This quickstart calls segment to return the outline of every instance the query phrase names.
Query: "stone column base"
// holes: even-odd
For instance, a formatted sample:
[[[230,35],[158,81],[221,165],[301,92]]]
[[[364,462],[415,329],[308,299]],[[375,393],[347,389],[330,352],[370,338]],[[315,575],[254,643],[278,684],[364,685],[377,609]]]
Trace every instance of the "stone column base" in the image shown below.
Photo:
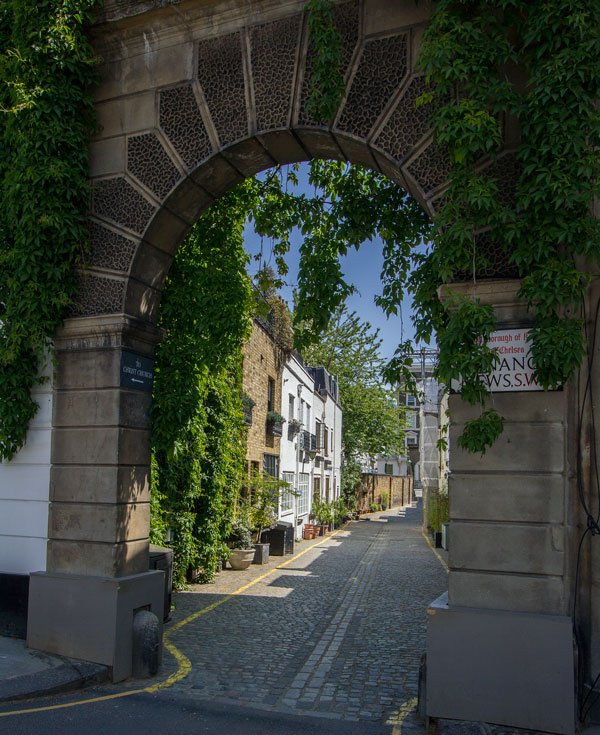
[[[426,714],[430,717],[486,722],[568,735],[574,735],[576,722],[575,669],[572,624],[570,617],[450,606],[445,593],[428,608]]]
[[[164,597],[164,572],[155,570],[131,576],[121,577],[97,577],[47,572],[31,573],[29,591],[27,645],[31,648],[47,652],[111,666],[113,682],[123,681],[132,675],[132,633],[134,613],[139,609],[148,609],[158,617],[162,632]]]

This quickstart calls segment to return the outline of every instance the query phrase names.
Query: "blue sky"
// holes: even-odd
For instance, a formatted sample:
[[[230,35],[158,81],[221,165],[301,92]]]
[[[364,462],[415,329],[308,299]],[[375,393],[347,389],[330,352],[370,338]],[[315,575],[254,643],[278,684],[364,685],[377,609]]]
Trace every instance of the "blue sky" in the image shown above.
[[[355,286],[357,290],[347,301],[349,310],[356,311],[362,320],[370,322],[372,326],[379,329],[382,341],[381,354],[387,359],[392,357],[395,349],[401,340],[413,337],[413,329],[410,317],[411,311],[410,297],[402,305],[402,315],[386,317],[382,310],[375,305],[373,297],[381,291],[380,276],[382,261],[382,242],[378,239],[366,243],[357,251],[352,250],[349,254],[341,258],[342,268],[347,281]],[[292,293],[297,281],[299,250],[301,235],[295,231],[292,236],[292,247],[286,259],[290,271],[286,277],[287,285],[281,291],[282,296],[290,305],[292,301]],[[245,245],[248,254],[254,255],[260,252],[261,243],[250,227],[246,228]],[[313,192],[307,185],[307,164],[302,164],[299,178],[300,182],[299,191]],[[267,258],[271,248],[271,243],[265,239],[262,244],[264,254]],[[258,262],[252,259],[249,269],[252,275],[258,268]]]

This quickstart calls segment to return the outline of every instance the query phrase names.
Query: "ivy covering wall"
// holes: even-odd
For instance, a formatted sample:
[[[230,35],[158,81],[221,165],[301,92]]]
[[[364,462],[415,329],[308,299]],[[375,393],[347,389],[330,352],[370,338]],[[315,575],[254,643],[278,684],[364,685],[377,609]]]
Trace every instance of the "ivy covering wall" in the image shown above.
[[[155,354],[155,376],[152,413],[152,542],[173,546],[175,553],[174,583],[178,586],[185,584],[187,571],[196,568],[205,582],[214,576],[223,553],[243,475],[245,455],[245,440],[241,399],[241,348],[250,331],[252,298],[243,245],[243,229],[248,209],[249,185],[241,185],[215,203],[198,222],[179,249],[166,283],[162,300],[159,324],[166,333]]]
[[[435,221],[432,248],[411,278],[416,294],[417,338],[429,338],[436,329],[440,353],[438,375],[445,384],[460,378],[464,400],[482,405],[481,417],[467,426],[460,443],[471,451],[484,451],[502,431],[502,418],[486,404],[487,390],[480,376],[489,373],[495,358],[485,344],[496,323],[491,308],[476,303],[455,303],[443,308],[437,297],[438,285],[468,278],[477,281],[477,272],[489,262],[477,236],[482,233],[499,245],[522,279],[520,294],[536,316],[530,335],[536,377],[544,388],[555,388],[573,376],[585,353],[584,324],[584,297],[589,278],[587,270],[596,268],[600,257],[600,224],[590,209],[600,185],[600,108],[600,1],[560,0],[532,3],[525,0],[439,1],[425,33],[419,63],[431,82],[431,90],[419,100],[422,105],[437,97],[447,101],[432,116],[437,141],[447,147],[452,161],[452,174],[444,205]],[[507,123],[517,128],[521,136],[516,148],[519,173],[512,201],[499,188],[497,178],[481,169],[482,162],[495,159],[501,148]]]
[[[437,296],[438,285],[467,277],[475,282],[487,256],[477,237],[483,232],[499,244],[522,279],[521,294],[536,315],[531,344],[538,380],[548,389],[568,380],[585,354],[583,297],[589,280],[585,270],[596,266],[600,253],[600,231],[589,205],[598,194],[600,126],[600,0],[559,0],[531,3],[524,0],[439,0],[424,37],[419,62],[432,86],[418,103],[427,105],[435,96],[443,102],[432,116],[437,141],[448,148],[453,166],[449,190],[431,233],[419,208],[367,175],[357,174],[354,181],[334,166],[313,169],[314,178],[326,181],[337,213],[347,213],[347,228],[335,231],[330,218],[304,200],[301,226],[316,226],[305,243],[297,312],[307,328],[300,339],[314,337],[323,320],[321,313],[330,313],[349,291],[335,259],[359,242],[367,217],[395,199],[398,211],[372,229],[386,239],[381,306],[390,312],[396,309],[407,285],[414,294],[417,338],[428,339],[436,331],[440,349],[439,379],[447,383],[460,376],[465,400],[482,405],[481,417],[468,426],[461,443],[471,451],[484,451],[502,429],[502,419],[486,402],[487,393],[481,377],[495,360],[485,343],[495,324],[491,310],[477,303],[441,304]],[[89,90],[96,77],[96,61],[86,33],[96,0],[0,0],[0,73],[2,77],[0,128],[0,184],[2,191],[0,223],[0,458],[9,460],[25,441],[28,423],[37,408],[31,398],[40,360],[67,310],[76,288],[75,270],[86,250],[87,149],[95,123]],[[316,50],[313,111],[328,120],[341,94],[339,47],[332,21],[331,0],[311,0],[306,5]],[[482,171],[481,164],[499,154],[506,120],[517,126],[521,137],[515,148],[520,171],[512,202],[500,195],[497,178]],[[277,239],[276,259],[285,275],[284,257],[289,230],[298,202],[268,195],[262,213],[261,231]],[[387,375],[398,378],[413,347],[402,343]],[[433,244],[424,256],[408,252],[408,241],[426,234]],[[361,212],[356,206],[356,184],[371,197],[372,209]],[[328,233],[348,235],[328,244]]]
[[[85,32],[96,0],[0,0],[0,185],[2,205],[0,209],[0,459],[10,459],[25,441],[28,424],[38,408],[30,396],[40,365],[76,291],[76,265],[82,262],[87,243],[88,175],[88,144],[94,128],[94,111],[88,88],[96,80],[96,60]]]

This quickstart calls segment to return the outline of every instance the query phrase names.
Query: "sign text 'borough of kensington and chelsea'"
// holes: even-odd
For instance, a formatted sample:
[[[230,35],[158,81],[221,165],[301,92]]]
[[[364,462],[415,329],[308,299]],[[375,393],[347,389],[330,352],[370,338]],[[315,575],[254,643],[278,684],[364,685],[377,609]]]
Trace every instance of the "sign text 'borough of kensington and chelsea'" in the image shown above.
[[[530,344],[528,340],[529,329],[525,328],[499,330],[492,333],[487,345],[496,352],[497,357],[493,371],[489,374],[481,376],[487,387],[492,393],[509,392],[543,391],[534,375],[534,365],[530,350]],[[459,381],[453,381],[451,392],[459,390],[460,385]]]

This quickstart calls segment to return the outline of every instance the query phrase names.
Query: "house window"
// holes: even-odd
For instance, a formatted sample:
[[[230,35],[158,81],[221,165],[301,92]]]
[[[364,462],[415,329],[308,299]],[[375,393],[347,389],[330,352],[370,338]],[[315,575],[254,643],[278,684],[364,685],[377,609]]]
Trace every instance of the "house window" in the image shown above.
[[[389,463],[385,463],[384,468],[384,473],[387,475],[393,475],[393,464]]]
[[[324,441],[323,451],[326,456],[329,454],[329,441],[328,443],[329,435],[329,431],[327,427],[323,427]]]
[[[305,430],[310,431],[311,406],[307,404],[306,403],[305,410]]]
[[[279,472],[279,457],[276,455],[264,454],[263,464],[264,470],[267,474],[275,478],[278,478]]]
[[[413,435],[407,435],[406,439],[407,441],[407,445],[411,446],[415,446],[418,444],[418,440],[417,436]]]
[[[282,472],[282,479],[289,484],[289,487],[282,490],[281,497],[281,513],[293,510],[294,482],[294,472]]]
[[[275,382],[273,378],[269,377],[268,379],[267,398],[267,411],[275,411]]]
[[[299,515],[307,514],[309,505],[309,481],[310,475],[307,473],[300,473],[298,481],[298,505],[297,510]]]
[[[295,399],[294,395],[290,394],[289,393],[288,406],[288,421],[292,421],[295,417],[294,413],[295,405]]]
[[[315,425],[315,430],[317,446],[317,451],[320,452],[322,451],[323,428],[323,424],[318,420],[316,420]]]
[[[416,396],[407,394],[406,397],[406,405],[412,407],[416,407],[417,405]]]
[[[313,500],[320,500],[321,498],[321,478],[317,477],[315,477],[313,481]]]

